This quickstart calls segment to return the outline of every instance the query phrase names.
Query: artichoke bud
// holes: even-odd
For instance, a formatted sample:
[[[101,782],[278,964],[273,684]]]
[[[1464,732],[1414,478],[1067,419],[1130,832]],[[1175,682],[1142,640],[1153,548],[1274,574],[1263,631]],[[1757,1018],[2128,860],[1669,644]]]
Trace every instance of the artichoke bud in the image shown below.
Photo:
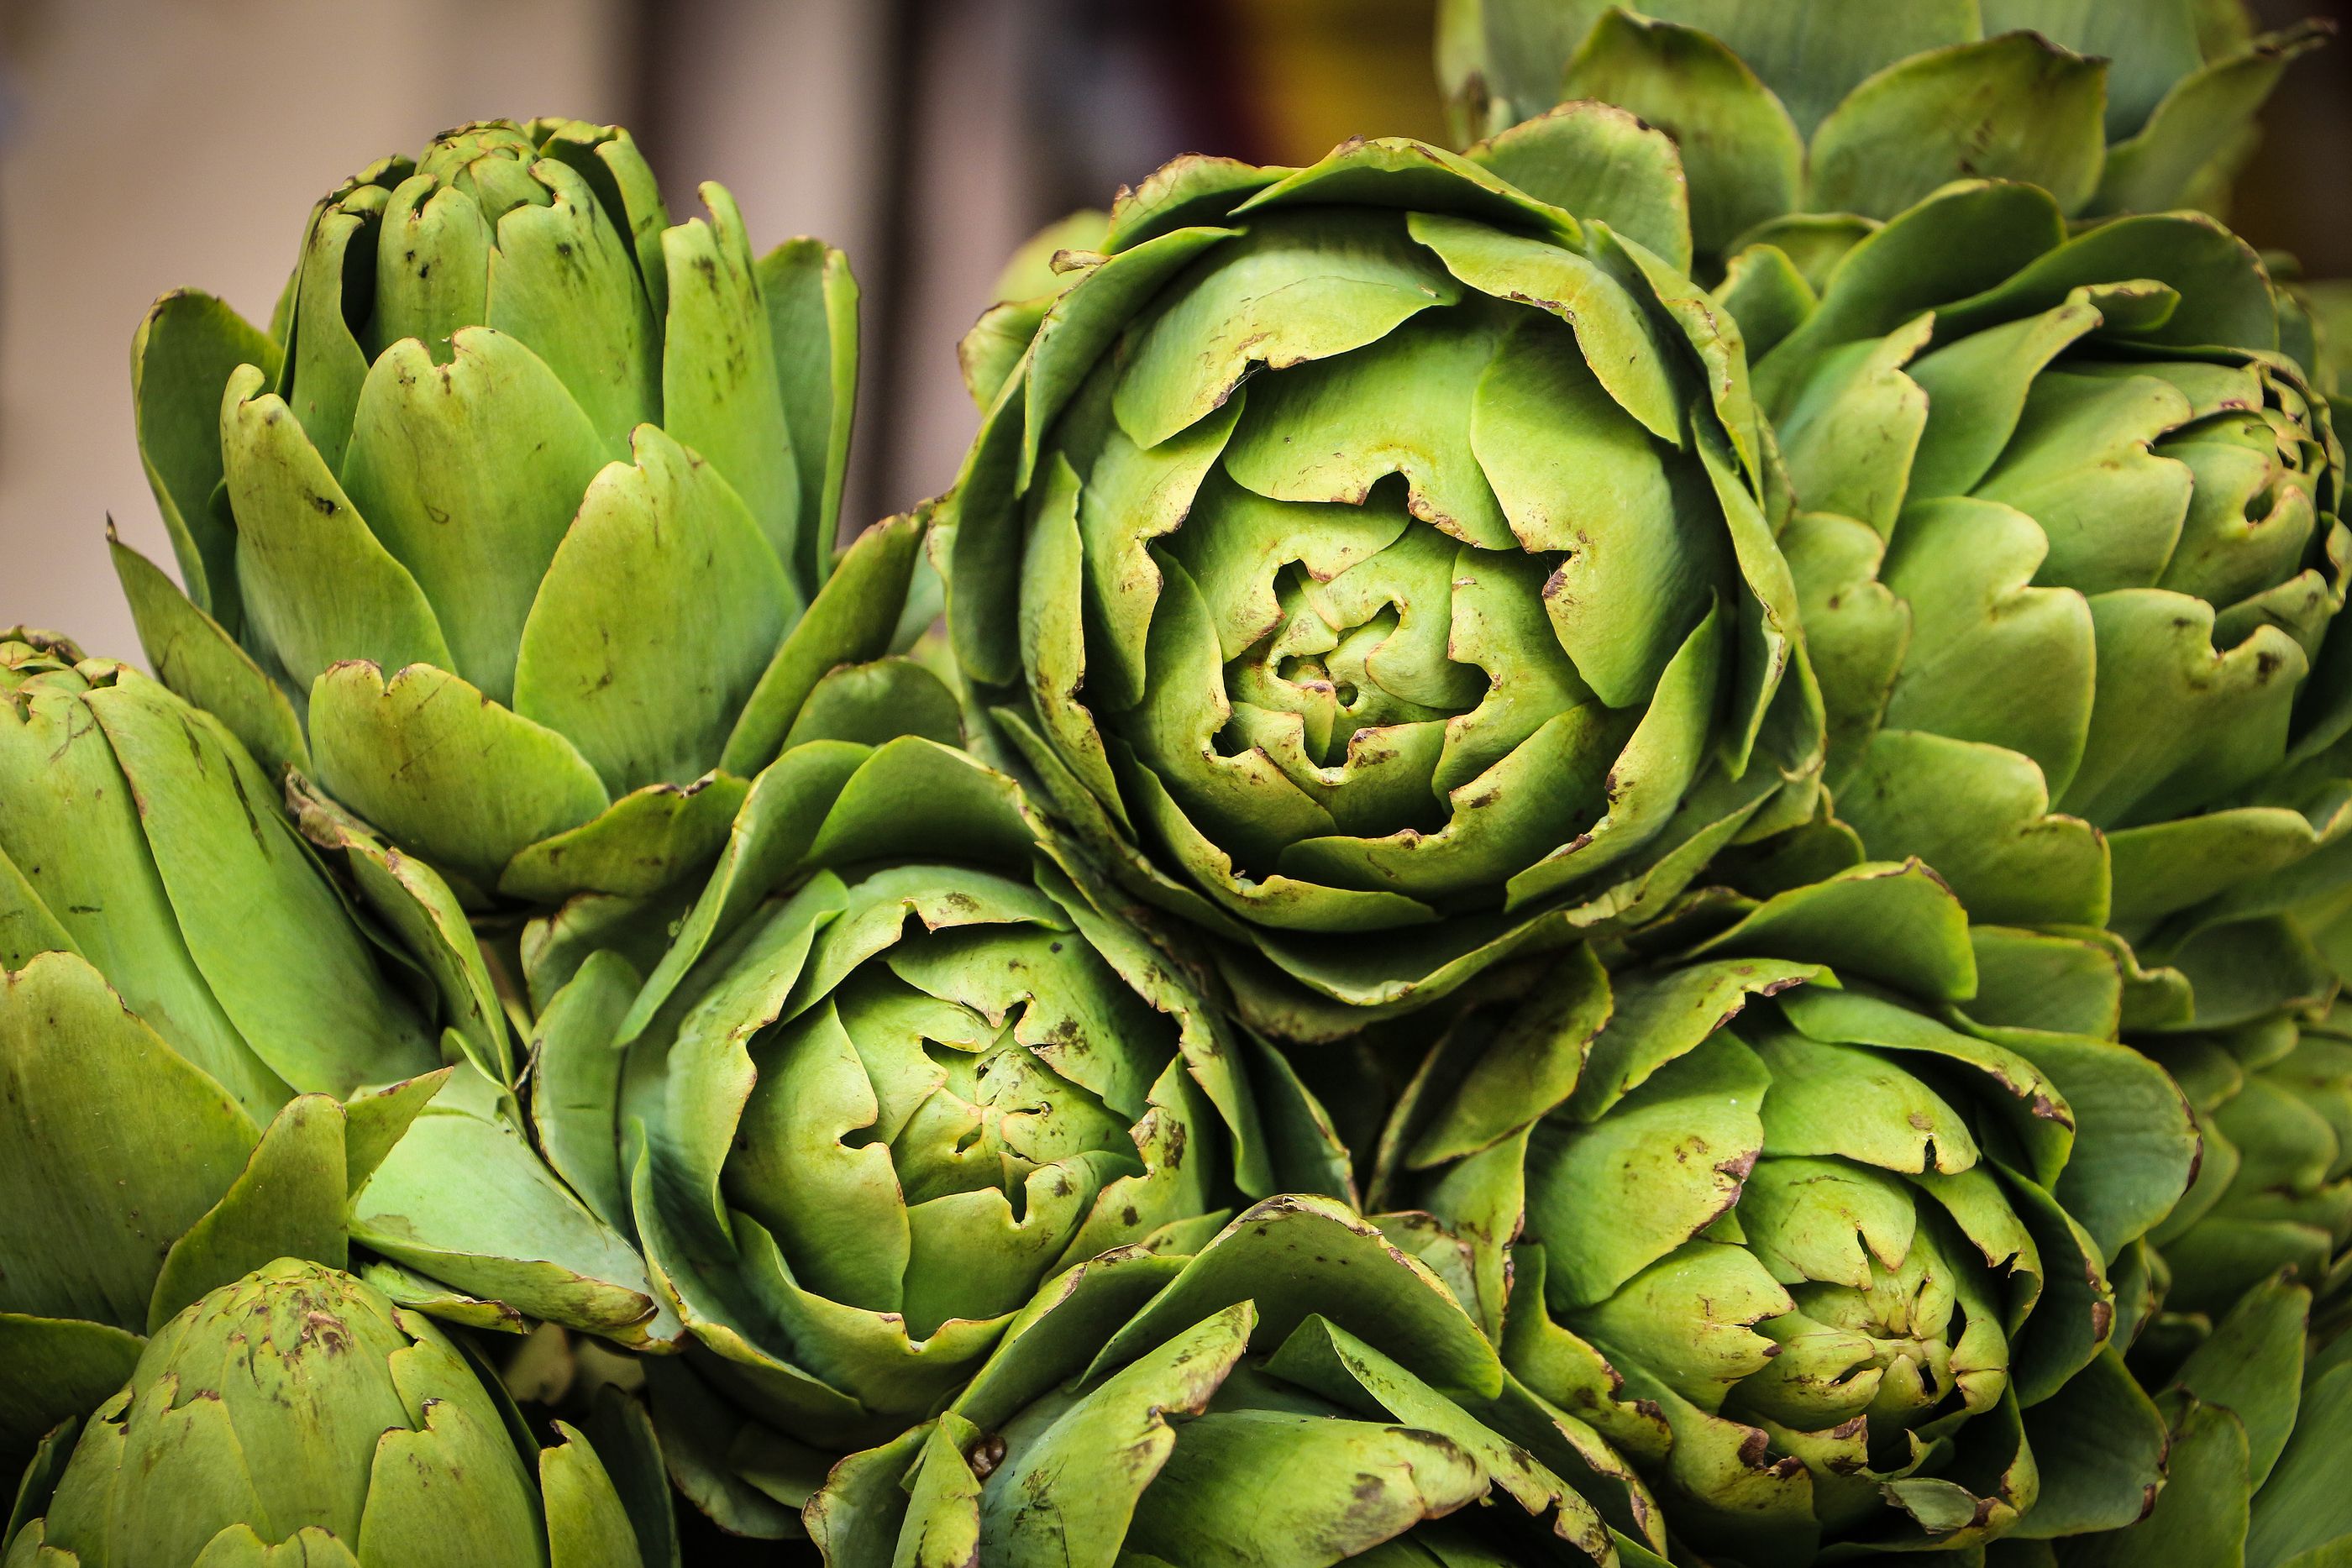
[[[84,959],[174,1051],[220,1086],[258,1124],[298,1092],[324,1092],[341,1099],[433,1071],[441,1061],[420,998],[380,958],[374,943],[278,808],[277,789],[219,722],[129,666],[82,655],[69,642],[21,630],[0,635],[0,969],[17,970],[46,951]]]
[[[909,1335],[927,1339],[944,1321],[996,1317],[1024,1301],[1045,1272],[1084,1251],[1140,1239],[1160,1223],[1202,1212],[1218,1157],[1213,1117],[1184,1075],[1174,1024],[1138,998],[1044,894],[1004,878],[918,864],[878,873],[852,890],[850,908],[816,942],[802,996],[750,1049],[757,1076],[722,1176],[729,1198],[772,1232],[803,1284],[853,1307],[905,1313]],[[865,1241],[844,1246],[835,1240],[844,1214],[863,1215]],[[1150,1136],[1168,1117],[1199,1138]]]
[[[1758,394],[1775,423],[1801,510],[1785,537],[1830,716],[1829,782],[1841,815],[1875,857],[1919,856],[1949,879],[1979,921],[2110,925],[2137,943],[2215,894],[2294,863],[2337,831],[2303,775],[2342,772],[2326,756],[2352,726],[2352,688],[2336,676],[2352,536],[2339,516],[2343,459],[2328,408],[2283,354],[2277,297],[2253,252],[2211,221],[2187,213],[2133,218],[2070,236],[2046,193],[2021,187],[1965,183],[1898,214],[1842,256],[1811,304],[1785,294],[1793,327],[1757,361]],[[1737,268],[1733,309],[1767,314],[1772,267]],[[1924,278],[1910,259],[1924,248],[1969,258],[1948,276]],[[2172,938],[2155,935],[2143,956],[2167,962]]]
[[[1851,1061],[1959,1148],[1927,1146],[1917,1173],[1865,1163],[1811,1128],[1789,1128],[1790,1156],[1775,1154],[1774,1076],[1757,1081],[1764,1113],[1715,1165],[1721,1182],[1752,1159],[1723,1214],[1653,1261],[1638,1251],[1604,1273],[1586,1264],[1607,1249],[1596,1232],[1630,1206],[1657,1201],[1611,1169],[1625,1136],[1610,1120],[1649,1118],[1691,1089],[1691,1074],[1665,1068],[1606,1113],[1592,1130],[1552,1126],[1530,1142],[1527,1225],[1557,1258],[1548,1283],[1559,1318],[1602,1349],[1649,1368],[1693,1405],[1738,1419],[1822,1432],[1861,1416],[1881,1458],[1905,1450],[1905,1428],[1996,1402],[2007,1381],[2006,1312],[2037,1288],[2039,1261],[2012,1209],[1990,1197],[2000,1235],[1972,1241],[1916,1176],[1930,1182],[1978,1170],[1961,1112],[1925,1082],[1885,1061]],[[1685,1059],[1717,1072],[1756,1057],[1746,1018]],[[1789,1033],[1780,1050],[1835,1059],[1838,1051]],[[1679,1226],[1647,1250],[1670,1244]]]
[[[724,865],[616,1027],[630,1053],[604,1139],[643,1124],[647,1151],[632,1204],[647,1258],[688,1329],[725,1350],[706,1366],[746,1416],[831,1452],[892,1435],[928,1414],[970,1375],[1046,1281],[1108,1249],[1187,1247],[1244,1196],[1273,1190],[1276,1159],[1323,1180],[1342,1160],[1293,1080],[1260,1066],[1263,1048],[1228,1025],[1124,916],[1090,901],[1013,781],[938,743],[906,736],[873,748],[803,747],[766,774],[744,810],[743,854]]]
[[[90,1416],[43,1515],[16,1542],[26,1561],[180,1568],[291,1543],[303,1552],[356,1563],[561,1564],[581,1547],[583,1527],[596,1531],[596,1562],[641,1562],[613,1481],[580,1437],[537,1457],[541,1473],[568,1483],[543,1501],[532,1463],[518,1449],[499,1405],[455,1348],[429,1323],[348,1274],[285,1259],[205,1296],[153,1335],[126,1388]]]
[[[710,216],[672,225],[646,163],[625,131],[550,120],[471,124],[365,171],[315,208],[272,341],[205,297],[182,292],[158,302],[132,349],[142,448],[190,591],[185,598],[128,550],[116,556],[151,654],[193,701],[228,716],[257,751],[314,778],[335,800],[448,878],[468,904],[658,892],[714,858],[746,783],[794,731],[819,677],[888,652],[912,561],[903,525],[872,537],[844,595],[858,604],[803,621],[830,573],[856,370],[856,290],[840,255],[800,239],[757,257],[742,216],[721,186],[703,187]]]
[[[1684,1539],[1762,1564],[1801,1564],[1845,1542],[1954,1551],[2014,1529],[2060,1479],[2089,1501],[2066,1532],[2129,1521],[2162,1461],[2164,1425],[2109,1346],[2121,1309],[2111,1280],[2186,1187],[2200,1145],[2164,1071],[2127,1046],[2053,1029],[1978,1025],[1964,1011],[1979,985],[1967,916],[1948,888],[1920,865],[1861,862],[1759,902],[1718,888],[1643,935],[1640,951],[1571,954],[1517,1001],[1492,997],[1440,1032],[1383,1140],[1375,1196],[1422,1204],[1454,1238],[1422,1252],[1495,1313],[1506,1360],[1532,1387],[1616,1439],[1659,1488]],[[2095,1408],[2122,1469],[2093,1484],[2063,1476],[2070,1422]],[[1671,1428],[1664,1444],[1643,1441],[1644,1410]]]
[[[1587,222],[1532,200],[1482,165],[1396,140],[1348,145],[1300,172],[1171,164],[1113,214],[1100,253],[1076,266],[990,411],[952,506],[957,655],[1019,749],[1138,894],[1220,937],[1245,1017],[1293,1037],[1421,1004],[1492,960],[1542,910],[1612,904],[1662,862],[1680,866],[1695,836],[1728,835],[1812,762],[1810,678],[1791,671],[1790,580],[1775,548],[1740,348],[1726,318],[1685,308],[1696,291],[1633,233],[1675,249],[1681,232],[1639,197]],[[1173,227],[1153,203],[1186,192],[1190,226]],[[1002,319],[984,324],[972,361],[994,361]],[[1595,123],[1594,137],[1652,136],[1629,121]]]

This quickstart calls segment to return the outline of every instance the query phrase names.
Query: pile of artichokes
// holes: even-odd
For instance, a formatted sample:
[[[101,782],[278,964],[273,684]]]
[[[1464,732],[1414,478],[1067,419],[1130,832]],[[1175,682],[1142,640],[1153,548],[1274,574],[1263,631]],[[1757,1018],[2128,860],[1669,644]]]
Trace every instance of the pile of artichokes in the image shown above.
[[[835,1568],[1800,1567],[1937,1556],[1959,1568],[2325,1568],[2352,1548],[2352,633],[2336,386],[2344,296],[2256,253],[2218,217],[2263,94],[2317,30],[2254,37],[2232,5],[1925,4],[1444,0],[1437,59],[1466,148],[1359,139],[1301,168],[1185,155],[1016,256],[961,355],[980,428],[951,491],[840,538],[860,344],[848,261],[814,239],[759,252],[724,188],[679,218],[626,131],[562,120],[471,124],[370,167],[319,202],[266,328],[192,290],[159,300],[133,340],[135,430],[178,571],[114,545],[145,668],[26,627],[0,633],[0,1454],[14,1485],[5,1568],[825,1563]]]

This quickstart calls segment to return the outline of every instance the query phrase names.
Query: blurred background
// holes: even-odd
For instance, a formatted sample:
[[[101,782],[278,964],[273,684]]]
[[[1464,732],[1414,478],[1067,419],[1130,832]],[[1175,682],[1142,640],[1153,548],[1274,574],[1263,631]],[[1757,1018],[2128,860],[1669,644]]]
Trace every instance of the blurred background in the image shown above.
[[[735,192],[760,247],[814,233],[848,250],[864,288],[866,359],[847,517],[862,523],[946,487],[976,421],[956,370],[955,341],[986,303],[1001,261],[1032,230],[1190,150],[1280,162],[1306,162],[1349,134],[1444,134],[1429,56],[1435,0],[0,0],[0,627],[24,620],[73,632],[93,652],[136,655],[103,545],[105,518],[153,559],[171,559],[132,443],[127,350],[143,309],[167,287],[197,286],[266,322],[314,199],[365,163],[469,118],[555,113],[631,125],[682,217],[696,181],[717,178]],[[2352,271],[2352,46],[2341,42],[2294,67],[2270,110],[2269,148],[2244,177],[2236,221],[2256,244],[2295,250],[2315,276]],[[2258,0],[2270,26],[2317,12],[2352,18],[2352,0]]]

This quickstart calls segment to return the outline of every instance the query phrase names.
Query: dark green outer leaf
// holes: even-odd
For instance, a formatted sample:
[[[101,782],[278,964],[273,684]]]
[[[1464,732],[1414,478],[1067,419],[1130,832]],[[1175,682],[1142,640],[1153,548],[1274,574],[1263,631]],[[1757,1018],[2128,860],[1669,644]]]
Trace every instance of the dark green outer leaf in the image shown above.
[[[2352,1450],[2352,1363],[2340,1356],[2305,1390],[2302,1413],[2294,1434],[2253,1504],[2246,1542],[2247,1568],[2328,1568],[2352,1535],[2352,1495],[2342,1484],[2342,1457]]]
[[[1738,57],[1707,33],[1612,7],[1601,15],[1567,66],[1562,95],[1623,106],[1671,137],[1689,176],[1690,246],[1706,257],[1721,256],[1741,234],[1797,206],[1803,181],[1804,144],[1782,104]]]
[[[1911,56],[1859,84],[1821,123],[1811,139],[1806,207],[1889,217],[1958,177],[2008,178],[2043,187],[2070,213],[2085,204],[2095,188],[2105,154],[2100,121],[2105,99],[2105,64],[2061,50],[2032,34],[2014,33]]]
[[[2126,1527],[2143,1518],[2156,1498],[2167,1444],[2165,1423],[2157,1409],[2123,1367],[2121,1356],[2110,1348],[2101,1350],[2057,1396],[2029,1408],[2025,1414],[2027,1434],[2042,1479],[2040,1497],[2017,1526],[2020,1536],[2044,1539]]]
[[[182,704],[152,681],[126,669],[86,700],[112,745],[137,801],[149,842],[190,952],[247,1042],[291,1088],[347,1097],[357,1088],[415,1076],[439,1065],[427,1029],[379,970],[375,955],[282,813],[278,792],[214,721]]]
[[[1679,272],[1691,270],[1691,200],[1677,148],[1671,128],[1654,129],[1613,105],[1627,101],[1612,93],[1574,94],[1612,100],[1565,104],[1471,148],[1465,156],[1521,190],[1565,212],[1601,220],[1652,250]]]

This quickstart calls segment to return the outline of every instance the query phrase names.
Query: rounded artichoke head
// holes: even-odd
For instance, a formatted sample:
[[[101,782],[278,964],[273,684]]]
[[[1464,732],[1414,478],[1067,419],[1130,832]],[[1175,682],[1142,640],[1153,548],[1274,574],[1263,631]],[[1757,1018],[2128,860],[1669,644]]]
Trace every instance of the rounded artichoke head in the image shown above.
[[[2335,672],[2352,644],[2338,624],[2352,541],[2338,516],[2342,455],[2326,405],[2283,354],[2273,289],[2251,249],[2208,219],[2185,214],[2120,220],[2072,237],[2048,195],[2019,185],[1956,185],[1882,226],[1835,261],[1818,294],[1773,246],[1744,254],[1726,291],[1744,319],[1782,324],[1758,362],[1759,395],[1776,423],[1801,512],[1782,538],[1804,598],[1807,637],[1831,714],[1831,782],[1841,812],[1875,856],[1919,854],[1950,880],[1980,921],[2103,925],[2137,936],[2161,917],[2305,856],[2339,828],[2327,786],[2281,771],[2321,757],[2352,725],[2352,689]]]
[[[1030,883],[945,863],[893,865],[820,891],[835,907],[812,941],[798,981],[772,1024],[749,1041],[756,1083],[730,1144],[720,1182],[730,1204],[771,1232],[795,1280],[819,1296],[869,1312],[903,1313],[910,1338],[926,1341],[949,1321],[995,1319],[1025,1301],[1042,1275],[1063,1261],[1139,1239],[1162,1222],[1196,1216],[1210,1205],[1220,1155],[1215,1115],[1185,1073],[1175,1021],[1160,1015],[1091,946],[1069,913]],[[772,949],[755,939],[737,961],[772,975]]]
[[[566,121],[494,122],[447,131],[415,159],[387,158],[345,183],[315,208],[278,319],[265,335],[200,294],[168,295],[143,323],[132,354],[142,449],[189,586],[187,601],[135,556],[117,557],[152,653],[199,702],[248,724],[274,762],[294,765],[473,894],[554,899],[581,889],[644,894],[714,854],[744,779],[775,754],[818,674],[886,651],[898,606],[834,607],[773,680],[770,666],[828,574],[855,370],[855,288],[840,255],[805,239],[755,256],[741,215],[722,186],[702,187],[710,215],[673,225],[647,166],[625,131]],[[905,561],[860,593],[904,596]]]
[[[1551,911],[1639,898],[1738,826],[1807,755],[1801,678],[1789,678],[1790,585],[1766,517],[1738,340],[1663,260],[1619,231],[1535,202],[1480,165],[1397,140],[1350,145],[1299,172],[1190,160],[1164,168],[1113,215],[1101,254],[1055,301],[984,423],[955,501],[950,622],[964,671],[998,700],[1008,737],[1141,892],[1235,948],[1245,1005],[1284,983],[1356,1007],[1397,1008],[1455,985]],[[1640,141],[1631,120],[1561,130]]]
[[[372,658],[386,674],[423,662],[564,737],[614,794],[656,781],[686,784],[713,766],[731,720],[812,582],[798,580],[797,486],[780,376],[779,366],[747,237],[726,193],[711,186],[716,226],[696,220],[671,235],[651,177],[625,132],[491,123],[446,133],[416,161],[386,160],[326,200],[314,215],[288,302],[289,357],[275,383],[254,372],[233,377],[223,417],[224,457],[245,606],[292,678],[305,687],[340,661]],[[274,559],[269,523],[302,494],[254,443],[305,444],[355,515],[342,530],[383,584],[366,620],[306,610],[316,564]],[[636,737],[601,733],[567,698],[584,681],[564,623],[589,613],[629,626],[655,677],[668,682],[673,710]],[[706,667],[682,680],[655,599],[627,605],[596,597],[609,576],[656,571],[670,556],[641,536],[669,513],[688,530],[712,598],[702,604]],[[682,279],[672,320],[668,250]],[[713,373],[727,352],[741,359],[723,378]]]
[[[2016,0],[1884,7],[1866,0],[1667,0],[1629,8],[1606,0],[1442,0],[1436,68],[1460,139],[1495,135],[1565,100],[1596,99],[1624,107],[1678,141],[1689,172],[1694,236],[1701,256],[1722,256],[1749,230],[1808,213],[1886,217],[1957,177],[1981,175],[2036,183],[2054,192],[2071,214],[2223,205],[2231,179],[2252,148],[2254,115],[2286,64],[2327,37],[2317,23],[2255,37],[2242,0],[2157,0],[2126,7]]]
[[[1766,1564],[1811,1563],[1827,1542],[1961,1550],[2015,1527],[2043,1496],[2066,1497],[2059,1534],[2136,1519],[2162,1459],[2162,1425],[2107,1346],[2118,1310],[2110,1274],[2188,1184],[2198,1144],[2169,1080],[2130,1049],[2094,1037],[1973,1024],[1957,1009],[1977,985],[1966,918],[1948,891],[1917,864],[1864,864],[1771,899],[1715,911],[1705,940],[1649,959],[1575,957],[1502,1018],[1467,1017],[1435,1046],[1391,1134],[1391,1176],[1458,1236],[1473,1300],[1503,1303],[1505,1358],[1535,1389],[1612,1431],[1652,1401],[1672,1432],[1662,1452],[1620,1439],[1662,1485],[1675,1530],[1695,1544]],[[2116,1471],[2075,1474],[2081,1424],[2095,1424]],[[1522,1240],[1515,1279],[1494,1237]],[[1502,1084],[1541,1086],[1506,1103]]]
[[[492,1396],[440,1333],[357,1280],[317,1265],[284,1259],[206,1296],[159,1331],[142,1354],[130,1385],[90,1417],[43,1518],[28,1529],[44,1562],[183,1568],[297,1542],[310,1560],[370,1564],[549,1564],[553,1559],[539,1489]],[[609,1480],[591,1458],[592,1491],[622,1524],[598,1561],[637,1562]]]
[[[77,955],[100,973],[140,1019],[257,1124],[297,1092],[324,1092],[341,1098],[431,1071],[440,1064],[436,1042],[408,990],[384,971],[373,943],[282,813],[278,792],[226,727],[131,667],[83,655],[68,641],[22,630],[0,634],[0,971],[22,970],[42,952]]]
[[[952,1544],[961,1560],[991,1568],[1066,1549],[1069,1562],[1160,1563],[1659,1563],[1665,1538],[1649,1498],[1592,1433],[1509,1383],[1487,1343],[1436,1279],[1341,1205],[1314,1198],[1276,1197],[1251,1208],[1188,1259],[1127,1250],[1097,1259],[1062,1280],[938,1420],[840,1464],[804,1513],[809,1531],[832,1562],[879,1560],[913,1543]]]
[[[722,872],[636,1008],[659,1007],[633,1047],[616,1126],[645,1124],[650,1157],[633,1202],[648,1256],[689,1328],[748,1368],[740,1402],[802,1441],[835,1449],[898,1430],[929,1411],[974,1366],[1048,1275],[1108,1249],[1187,1234],[1224,1213],[1237,1189],[1262,1194],[1272,1186],[1251,1049],[1186,990],[1141,938],[1047,863],[1013,783],[936,743],[907,737],[853,759],[803,747],[770,772],[745,819],[814,836],[818,853],[784,872],[769,894],[730,880],[775,852],[760,846]],[[811,770],[851,763],[815,800]],[[704,923],[723,904],[742,910],[723,931]],[[807,814],[773,817],[771,789]]]

